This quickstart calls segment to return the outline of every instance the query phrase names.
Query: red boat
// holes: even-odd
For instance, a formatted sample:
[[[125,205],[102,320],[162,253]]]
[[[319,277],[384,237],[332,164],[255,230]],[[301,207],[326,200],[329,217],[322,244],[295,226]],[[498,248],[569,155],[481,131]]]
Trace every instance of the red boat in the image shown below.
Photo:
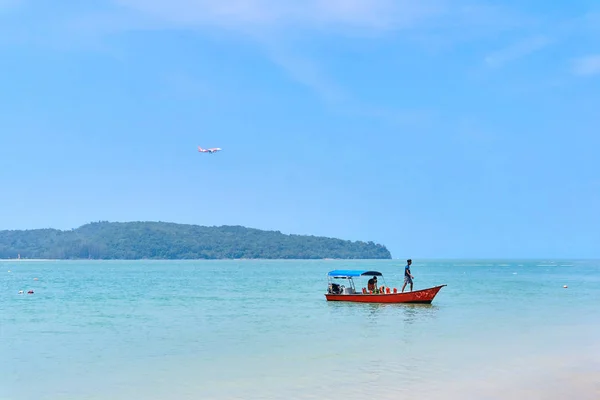
[[[367,290],[364,286],[361,292],[357,292],[353,280],[354,277],[370,276],[383,276],[380,272],[376,271],[354,270],[335,270],[328,273],[328,291],[325,295],[327,301],[339,301],[354,302],[377,303],[406,303],[431,304],[434,298],[440,290],[445,284],[429,288],[405,292],[398,292],[398,288],[391,288],[385,285],[377,287],[373,290]],[[332,282],[332,279],[345,279],[349,282],[349,287]]]

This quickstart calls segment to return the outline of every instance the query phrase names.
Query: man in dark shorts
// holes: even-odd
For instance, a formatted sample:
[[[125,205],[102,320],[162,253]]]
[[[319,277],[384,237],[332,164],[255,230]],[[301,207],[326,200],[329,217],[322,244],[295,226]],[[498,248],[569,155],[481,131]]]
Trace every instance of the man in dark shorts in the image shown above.
[[[410,291],[414,290],[413,289],[413,280],[414,278],[411,273],[410,268],[412,262],[411,258],[407,260],[407,265],[405,266],[404,279],[404,284],[401,291],[404,292],[404,290],[408,282],[410,285]]]

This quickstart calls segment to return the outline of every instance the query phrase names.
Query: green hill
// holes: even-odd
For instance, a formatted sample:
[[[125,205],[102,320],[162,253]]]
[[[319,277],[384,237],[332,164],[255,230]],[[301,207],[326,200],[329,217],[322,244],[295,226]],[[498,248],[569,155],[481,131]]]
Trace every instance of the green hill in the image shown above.
[[[391,255],[385,246],[371,242],[354,242],[333,238],[299,235],[289,235],[276,231],[267,231],[239,226],[227,226],[211,227],[161,222],[96,222],[84,225],[76,229],[64,231],[54,229],[12,230],[0,231],[0,258],[16,258],[59,259],[226,259],[252,258],[275,259],[319,259],[326,258],[349,259],[390,259]]]

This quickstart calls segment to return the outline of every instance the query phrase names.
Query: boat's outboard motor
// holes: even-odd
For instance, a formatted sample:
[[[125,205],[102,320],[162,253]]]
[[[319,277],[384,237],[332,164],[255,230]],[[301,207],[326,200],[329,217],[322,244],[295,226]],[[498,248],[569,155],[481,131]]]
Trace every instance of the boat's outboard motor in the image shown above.
[[[340,285],[335,283],[331,283],[329,286],[329,293],[336,294],[340,294],[342,293],[342,289]]]

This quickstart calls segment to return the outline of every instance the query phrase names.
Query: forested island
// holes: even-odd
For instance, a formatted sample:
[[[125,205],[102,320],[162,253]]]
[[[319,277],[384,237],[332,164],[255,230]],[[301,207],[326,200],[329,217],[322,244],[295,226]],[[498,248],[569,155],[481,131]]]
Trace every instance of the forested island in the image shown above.
[[[391,255],[385,246],[376,243],[306,235],[284,234],[278,231],[269,231],[239,226],[203,226],[162,222],[106,222],[101,221],[87,224],[73,230],[44,229],[22,230],[0,230],[0,259],[14,258],[29,259],[168,259],[322,259],[391,259]]]

